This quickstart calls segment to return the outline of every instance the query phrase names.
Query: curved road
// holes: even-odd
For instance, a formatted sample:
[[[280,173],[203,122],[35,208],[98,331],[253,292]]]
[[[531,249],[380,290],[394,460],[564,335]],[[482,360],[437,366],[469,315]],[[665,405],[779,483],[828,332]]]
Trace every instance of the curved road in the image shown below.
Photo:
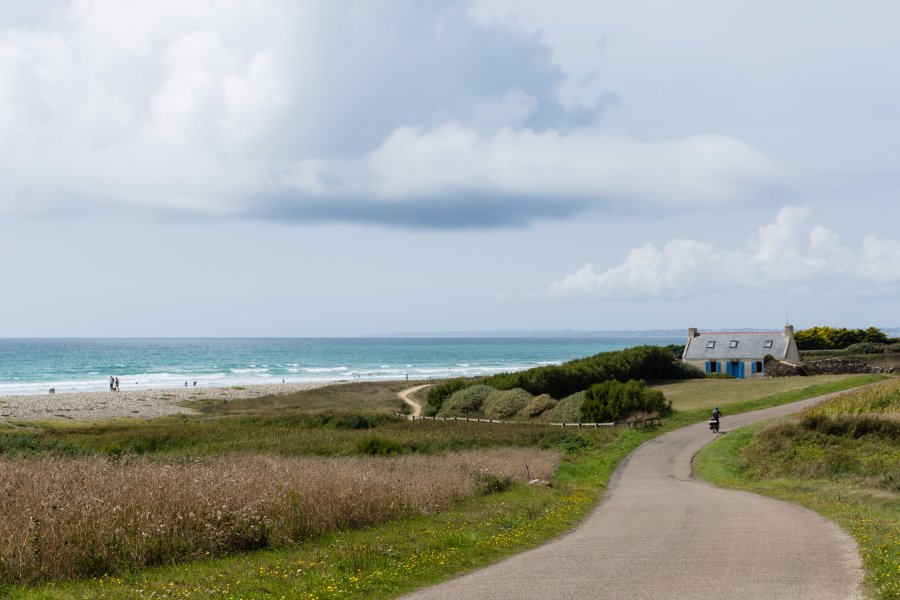
[[[669,433],[645,443],[628,457],[614,475],[607,498],[576,530],[554,541],[484,569],[405,597],[414,600],[437,599],[681,599],[693,598],[842,600],[862,598],[860,561],[854,541],[833,524],[813,512],[791,504],[748,493],[719,489],[693,478],[691,463],[693,456],[715,437],[704,422]],[[770,418],[790,414],[825,397],[818,398],[731,417],[724,415],[722,432]]]

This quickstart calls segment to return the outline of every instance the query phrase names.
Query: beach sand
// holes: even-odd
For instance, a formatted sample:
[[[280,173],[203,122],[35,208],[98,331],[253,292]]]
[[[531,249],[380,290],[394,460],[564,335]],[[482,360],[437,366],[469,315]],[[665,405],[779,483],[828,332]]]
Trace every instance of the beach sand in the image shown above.
[[[277,394],[285,394],[324,386],[330,383],[277,383],[273,384],[258,384],[228,387],[189,387],[165,389],[152,389],[92,392],[78,392],[32,395],[18,395],[0,396],[0,423],[13,421],[62,420],[80,421],[119,418],[150,418],[180,414],[198,414],[194,410],[178,405],[187,401],[212,399],[219,400],[233,400]]]

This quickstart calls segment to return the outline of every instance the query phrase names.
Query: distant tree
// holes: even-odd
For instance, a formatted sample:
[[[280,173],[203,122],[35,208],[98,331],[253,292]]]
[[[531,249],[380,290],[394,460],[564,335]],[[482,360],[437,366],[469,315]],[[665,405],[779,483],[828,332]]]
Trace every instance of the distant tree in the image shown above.
[[[891,339],[879,329],[874,327],[870,327],[865,330],[865,337],[863,341],[873,343],[888,343]]]
[[[818,326],[796,332],[794,336],[800,350],[833,349],[844,349],[851,345],[863,342],[878,343],[887,343],[889,339],[879,328],[871,327],[864,329],[855,329],[837,328],[826,326]]]

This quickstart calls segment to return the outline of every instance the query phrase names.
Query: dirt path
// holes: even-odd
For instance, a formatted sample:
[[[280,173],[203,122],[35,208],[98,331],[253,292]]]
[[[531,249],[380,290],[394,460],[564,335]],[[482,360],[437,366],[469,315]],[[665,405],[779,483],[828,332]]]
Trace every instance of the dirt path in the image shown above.
[[[417,417],[421,417],[422,405],[410,397],[411,395],[424,388],[433,384],[425,384],[406,389],[398,393],[400,399],[412,408],[412,416]]]
[[[843,600],[861,598],[861,568],[855,542],[833,524],[811,511],[786,503],[751,494],[715,488],[692,477],[691,458],[715,437],[703,423],[665,434],[641,446],[622,464],[614,477],[607,498],[581,526],[564,537],[493,566],[408,596],[412,599],[599,599],[681,599],[694,598]],[[722,432],[773,417],[792,413],[823,398],[819,398],[732,417],[724,415]]]

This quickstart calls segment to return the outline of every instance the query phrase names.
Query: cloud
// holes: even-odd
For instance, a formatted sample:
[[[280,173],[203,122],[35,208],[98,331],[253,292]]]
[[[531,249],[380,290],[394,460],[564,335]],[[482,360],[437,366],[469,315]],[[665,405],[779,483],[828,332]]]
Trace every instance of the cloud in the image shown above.
[[[583,131],[564,135],[552,130],[541,132],[505,127],[486,137],[455,122],[427,130],[405,127],[394,130],[378,148],[359,159],[299,161],[285,179],[285,185],[301,198],[329,198],[338,203],[346,199],[371,198],[373,203],[445,201],[449,198],[492,197],[515,213],[534,211],[541,203],[551,213],[568,214],[583,207],[618,203],[699,206],[744,202],[774,180],[773,169],[766,158],[747,145],[726,137],[709,135],[657,142],[649,142]],[[479,216],[477,209],[472,215],[474,221]]]
[[[686,298],[706,295],[794,289],[808,287],[833,291],[875,292],[882,287],[900,285],[900,240],[867,237],[859,253],[842,246],[838,235],[819,225],[809,226],[810,210],[791,206],[780,209],[775,222],[762,226],[743,248],[719,250],[709,244],[689,239],[674,239],[660,248],[650,243],[631,250],[620,264],[600,272],[590,263],[573,273],[551,283],[544,295],[553,298],[590,298],[613,299]]]
[[[390,225],[437,227],[507,226],[569,216],[594,207],[645,205],[700,206],[743,202],[780,183],[775,168],[765,155],[737,138],[720,135],[695,135],[650,140],[605,134],[590,125],[604,109],[600,102],[568,103],[556,91],[565,78],[540,38],[484,24],[461,3],[422,2],[413,9],[399,0],[384,3],[269,0],[121,3],[94,0],[72,0],[22,14],[13,22],[29,26],[0,28],[0,213],[8,216],[132,210],[217,216],[375,222]]]

